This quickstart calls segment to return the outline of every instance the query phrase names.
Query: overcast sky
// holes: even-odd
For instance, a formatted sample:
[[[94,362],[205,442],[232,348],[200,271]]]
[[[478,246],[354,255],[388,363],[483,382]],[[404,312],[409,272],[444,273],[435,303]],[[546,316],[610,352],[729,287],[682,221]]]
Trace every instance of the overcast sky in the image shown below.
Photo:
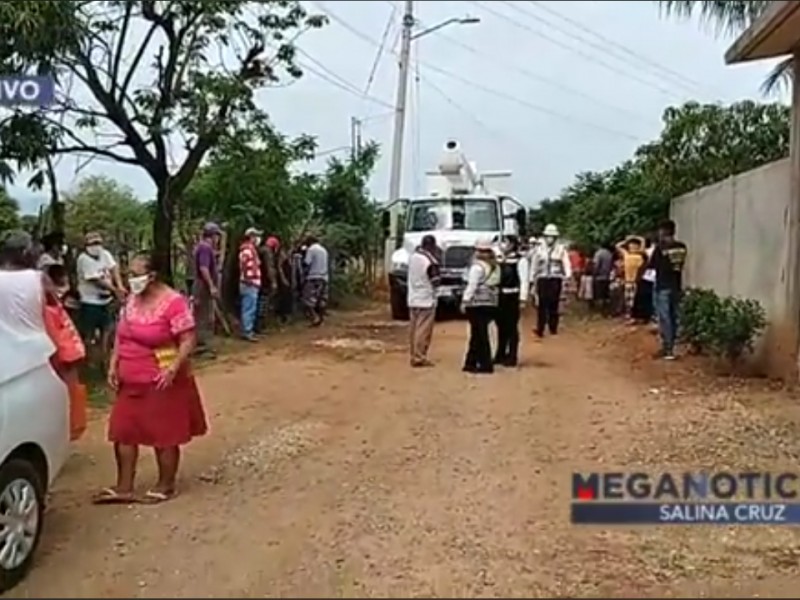
[[[461,142],[464,152],[483,169],[514,171],[513,189],[520,200],[531,205],[569,185],[577,172],[610,168],[631,156],[637,146],[658,136],[663,108],[689,100],[730,102],[760,97],[759,86],[771,63],[726,67],[722,56],[731,42],[694,23],[662,18],[653,1],[508,2],[416,1],[420,29],[453,17],[480,17],[480,24],[450,26],[414,41],[414,72],[410,82],[402,193],[424,194],[423,170],[435,167],[443,143],[453,137]],[[317,137],[321,152],[349,146],[351,117],[363,119],[363,138],[379,141],[384,152],[370,187],[378,200],[387,197],[392,128],[392,114],[397,82],[397,48],[402,2],[330,0],[308,4],[310,10],[324,11],[333,19],[326,28],[300,37],[300,62],[328,79],[308,71],[303,79],[288,87],[259,92],[259,101],[279,128],[289,134],[307,133]],[[70,189],[82,176],[102,172],[131,186],[143,199],[154,193],[145,174],[135,168],[99,161],[75,174],[76,159],[67,159],[58,166],[62,189]],[[28,211],[35,210],[40,198],[18,187],[11,190]],[[370,79],[388,23],[387,43]],[[319,170],[326,160],[322,157],[308,168]]]

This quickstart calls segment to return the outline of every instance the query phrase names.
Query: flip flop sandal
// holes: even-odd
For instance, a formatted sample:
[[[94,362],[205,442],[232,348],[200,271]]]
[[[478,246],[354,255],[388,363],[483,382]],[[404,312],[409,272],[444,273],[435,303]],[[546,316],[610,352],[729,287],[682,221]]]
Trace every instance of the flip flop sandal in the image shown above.
[[[94,505],[133,504],[137,502],[137,500],[133,494],[121,494],[112,488],[105,488],[91,500]]]
[[[145,502],[149,504],[157,504],[161,503],[166,502],[173,499],[177,496],[177,492],[174,491],[170,492],[163,492],[152,490],[145,493]]]

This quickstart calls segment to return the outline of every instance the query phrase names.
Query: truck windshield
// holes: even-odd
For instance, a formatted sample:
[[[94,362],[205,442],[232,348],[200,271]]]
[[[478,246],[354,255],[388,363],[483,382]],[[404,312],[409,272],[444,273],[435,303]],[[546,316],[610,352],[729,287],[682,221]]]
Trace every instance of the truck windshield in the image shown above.
[[[463,230],[493,232],[501,230],[497,202],[493,200],[483,199],[437,199],[412,202],[409,207],[407,231],[416,232],[435,230]]]

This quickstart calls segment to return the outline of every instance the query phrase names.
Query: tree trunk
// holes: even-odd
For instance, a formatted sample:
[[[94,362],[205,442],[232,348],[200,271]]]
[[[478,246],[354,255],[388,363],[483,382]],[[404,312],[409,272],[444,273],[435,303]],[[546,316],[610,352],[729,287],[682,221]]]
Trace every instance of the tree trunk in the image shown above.
[[[50,192],[50,204],[51,226],[50,230],[54,232],[66,233],[66,207],[64,203],[60,201],[54,165],[48,156],[46,163],[46,175]]]
[[[164,281],[171,285],[174,284],[172,257],[172,235],[174,223],[175,207],[174,199],[169,195],[169,186],[159,186],[153,229],[153,254],[159,266],[160,274]]]

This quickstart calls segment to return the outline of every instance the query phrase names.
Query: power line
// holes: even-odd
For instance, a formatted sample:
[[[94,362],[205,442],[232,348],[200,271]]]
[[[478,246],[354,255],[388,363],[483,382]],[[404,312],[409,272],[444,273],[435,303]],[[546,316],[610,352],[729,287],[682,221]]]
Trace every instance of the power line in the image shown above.
[[[535,0],[528,0],[530,4],[543,11],[593,36],[601,41],[603,46],[599,47],[610,54],[610,48],[616,48],[623,53],[642,63],[650,66],[668,75],[676,80],[682,85],[687,86],[692,90],[704,87],[702,84],[644,55],[639,53],[616,41],[593,30],[584,24],[563,14],[558,11],[546,6],[542,2]]]
[[[491,127],[471,111],[459,103],[437,85],[427,78],[421,77],[421,81],[451,106],[463,114],[471,120],[488,134],[493,137],[508,141],[521,146],[520,142],[512,136]]]
[[[627,73],[616,66],[603,61],[596,56],[576,48],[570,46],[561,41],[514,18],[488,7],[483,3],[472,0],[466,0],[471,4],[484,10],[498,18],[507,22],[518,28],[558,46],[583,57],[587,60],[605,67],[613,72],[638,82],[644,85],[652,88],[672,97],[680,97],[676,92],[647,80],[635,74]],[[530,13],[523,11],[511,3],[500,0],[496,0],[497,3],[501,3],[533,19],[533,17]]]
[[[574,118],[547,107],[530,102],[490,87],[481,85],[474,81],[465,78],[435,66],[428,64],[422,63],[426,68],[457,81],[480,90],[490,95],[516,103],[529,109],[580,125],[591,128],[620,137],[624,137],[631,140],[638,141],[639,137],[635,135],[584,120]]]
[[[296,49],[320,70],[298,61],[301,67],[334,86],[357,97],[388,108],[393,108],[393,105],[389,102],[362,92],[356,86],[340,76],[312,56],[306,51],[300,48]]]
[[[462,77],[444,69],[419,60],[420,64],[426,68],[479,90],[483,91],[488,94],[514,102],[532,110],[558,118],[562,120],[598,130],[610,134],[632,140],[639,140],[638,136],[610,128],[587,121],[580,120],[552,109],[513,96]],[[322,3],[314,0],[313,4],[321,10],[332,20],[336,22],[356,36],[368,43],[376,47],[380,45],[378,41],[354,27],[346,21],[325,7]]]
[[[389,16],[387,23],[382,36],[381,42],[372,65],[365,88],[364,93],[367,94],[370,90],[375,78],[380,61],[383,55],[384,49],[393,25],[397,13],[397,9],[396,5],[392,4],[392,11]]]
[[[650,118],[629,109],[611,103],[605,102],[590,94],[564,84],[529,70],[505,60],[497,55],[490,55],[460,41],[438,32],[434,35],[469,52],[495,62],[528,78],[551,86],[573,95],[589,100],[594,104],[606,106],[611,109],[643,121],[653,121]]]

